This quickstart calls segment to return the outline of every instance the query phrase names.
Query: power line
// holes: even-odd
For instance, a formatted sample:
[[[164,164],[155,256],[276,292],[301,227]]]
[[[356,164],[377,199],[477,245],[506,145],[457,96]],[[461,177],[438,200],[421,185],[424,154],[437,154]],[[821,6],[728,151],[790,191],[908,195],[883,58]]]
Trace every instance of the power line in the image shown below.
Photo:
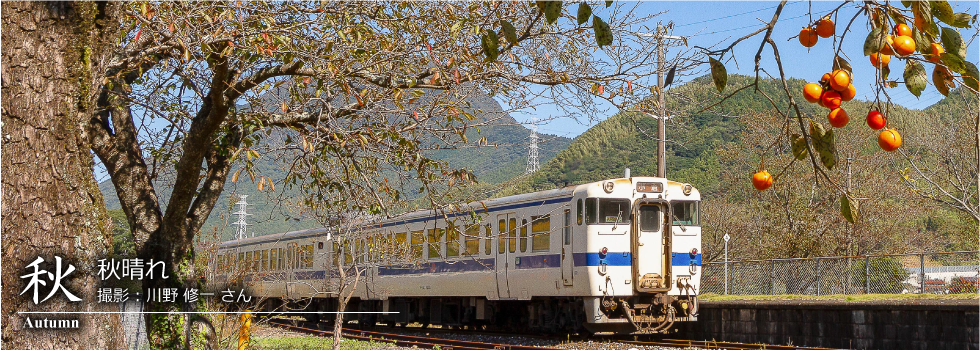
[[[735,17],[748,14],[776,8],[778,5],[769,7],[750,11],[737,14],[730,15],[701,21],[697,22],[689,23],[687,24],[675,25],[675,27],[681,27],[710,22],[723,19]],[[795,2],[789,5],[796,4],[800,2]]]
[[[700,35],[707,35],[720,33],[737,30],[755,27],[759,27],[761,25],[757,24],[752,24],[754,25],[751,25],[740,27],[717,31],[707,33],[697,34]],[[805,17],[810,15],[808,14],[804,14],[799,16],[788,18],[781,18],[780,21],[783,21],[795,19]]]

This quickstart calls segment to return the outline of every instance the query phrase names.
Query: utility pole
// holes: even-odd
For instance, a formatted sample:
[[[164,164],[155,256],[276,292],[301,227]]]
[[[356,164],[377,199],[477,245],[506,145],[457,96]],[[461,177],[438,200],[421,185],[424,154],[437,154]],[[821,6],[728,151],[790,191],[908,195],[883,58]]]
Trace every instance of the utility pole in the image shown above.
[[[665,152],[666,146],[665,142],[666,136],[665,124],[666,114],[664,85],[665,59],[665,49],[663,44],[665,31],[663,27],[658,25],[657,29],[658,41],[658,66],[657,71],[659,119],[658,120],[658,147],[657,170],[657,177],[666,178],[666,167],[665,160],[666,156]]]
[[[658,24],[657,30],[655,34],[642,33],[638,35],[648,37],[653,36],[657,38],[658,62],[657,74],[658,94],[658,135],[657,177],[666,177],[666,130],[665,123],[667,118],[667,114],[664,88],[665,80],[664,76],[666,69],[665,49],[664,40],[687,40],[683,37],[666,35],[666,28]]]

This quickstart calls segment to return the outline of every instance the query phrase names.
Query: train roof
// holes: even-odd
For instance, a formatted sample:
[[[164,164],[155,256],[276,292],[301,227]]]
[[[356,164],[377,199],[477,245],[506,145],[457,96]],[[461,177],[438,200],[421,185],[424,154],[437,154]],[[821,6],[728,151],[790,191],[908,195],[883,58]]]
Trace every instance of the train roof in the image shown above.
[[[565,187],[472,202],[461,205],[459,211],[448,209],[440,210],[426,209],[409,212],[387,219],[369,221],[365,220],[354,225],[361,229],[374,229],[406,224],[440,218],[444,215],[450,218],[467,215],[472,211],[478,213],[492,211],[505,207],[527,203],[532,203],[540,201],[540,204],[548,204],[557,199],[564,199],[571,196],[578,188],[609,181],[641,179],[646,180],[661,180],[668,183],[680,184],[681,183],[663,178],[649,177],[633,177],[629,178],[610,179]],[[326,233],[330,230],[323,228],[313,228],[304,230],[293,231],[252,237],[240,240],[233,240],[222,242],[219,248],[228,248],[241,245],[249,245],[257,243],[265,243],[288,239],[311,237]]]

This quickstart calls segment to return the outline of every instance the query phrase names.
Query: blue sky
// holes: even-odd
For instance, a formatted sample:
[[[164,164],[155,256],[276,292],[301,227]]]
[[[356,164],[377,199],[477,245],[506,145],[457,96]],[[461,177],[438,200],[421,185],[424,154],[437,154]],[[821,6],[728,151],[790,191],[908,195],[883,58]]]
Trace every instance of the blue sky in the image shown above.
[[[736,39],[756,30],[772,17],[778,2],[774,1],[647,1],[639,4],[639,11],[643,13],[667,12],[654,18],[664,23],[674,22],[673,35],[688,36],[690,44],[705,47],[717,44],[726,46]],[[773,37],[779,48],[785,71],[788,77],[817,81],[822,74],[830,70],[833,56],[831,38],[821,38],[815,47],[808,50],[795,39],[787,42],[812,20],[807,11],[812,9],[813,21],[840,5],[842,1],[791,1],[786,5],[774,30]],[[863,43],[868,31],[863,14],[851,25],[851,30],[844,39],[844,52],[854,69],[854,84],[858,91],[857,99],[870,99],[874,97],[871,85],[874,80],[874,69],[862,53]],[[753,75],[753,61],[762,36],[758,35],[739,43],[735,50],[738,67],[732,62],[725,63],[729,74]],[[922,109],[940,100],[943,96],[930,85],[918,99],[902,86],[888,90],[894,103],[913,109]],[[562,118],[539,126],[540,132],[571,137],[579,135],[594,124]],[[543,117],[561,115],[553,106],[540,106],[534,111],[511,114],[522,123],[533,117]],[[968,60],[976,64],[978,59],[977,43],[972,29],[960,29],[960,34],[968,44]],[[844,5],[838,15],[837,34],[841,34],[850,19],[857,11],[855,3]],[[965,12],[975,16],[980,6],[977,1],[949,1],[955,12]],[[767,48],[763,53],[762,66],[774,74],[778,73],[771,51]],[[891,77],[901,77],[904,62],[893,59],[890,65],[892,72]],[[676,56],[678,50],[668,51],[668,57]],[[611,110],[605,114],[612,115],[615,111]],[[657,23],[650,23],[650,27],[655,27]]]

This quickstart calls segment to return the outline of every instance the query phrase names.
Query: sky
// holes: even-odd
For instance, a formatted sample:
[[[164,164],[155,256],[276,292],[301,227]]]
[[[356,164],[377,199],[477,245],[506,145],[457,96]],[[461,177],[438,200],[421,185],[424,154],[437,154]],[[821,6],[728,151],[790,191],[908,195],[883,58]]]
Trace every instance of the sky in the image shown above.
[[[667,11],[654,19],[665,23],[674,22],[672,35],[688,37],[688,45],[706,47],[718,44],[726,46],[735,40],[758,29],[771,19],[778,3],[777,1],[646,1],[638,4],[638,10],[643,14]],[[786,76],[814,82],[831,69],[833,54],[831,38],[820,38],[816,46],[808,50],[795,39],[787,41],[811,22],[808,9],[813,13],[813,21],[840,5],[842,1],[791,1],[784,8],[772,35],[778,46]],[[853,83],[858,91],[857,99],[869,100],[874,98],[872,86],[876,70],[863,54],[863,44],[868,32],[865,18],[862,14],[851,26],[851,30],[844,38],[842,51],[854,70]],[[734,50],[738,65],[731,61],[725,62],[729,74],[754,75],[753,68],[754,57],[762,38],[761,34],[738,44]],[[917,98],[901,85],[888,91],[894,103],[913,109],[924,109],[944,97],[931,85]],[[538,126],[540,132],[570,137],[578,136],[597,122],[585,123],[567,118],[560,118]],[[526,122],[532,118],[543,119],[562,115],[560,111],[549,104],[532,111],[511,113],[518,121]],[[844,5],[835,22],[838,36],[842,33],[849,20],[857,12],[856,3]],[[972,30],[960,28],[960,34],[969,45],[967,60],[978,64],[978,46]],[[975,1],[949,1],[955,11],[976,15],[980,4]],[[774,74],[778,73],[771,51],[768,47],[763,53],[762,67]],[[890,64],[891,76],[901,78],[904,62],[894,58]],[[680,49],[668,51],[668,59],[677,54]],[[931,78],[932,66],[927,64],[927,72]],[[613,115],[616,110],[609,110],[607,117]],[[675,81],[672,85],[679,85],[685,81]],[[657,23],[650,23],[649,27],[655,27]]]

